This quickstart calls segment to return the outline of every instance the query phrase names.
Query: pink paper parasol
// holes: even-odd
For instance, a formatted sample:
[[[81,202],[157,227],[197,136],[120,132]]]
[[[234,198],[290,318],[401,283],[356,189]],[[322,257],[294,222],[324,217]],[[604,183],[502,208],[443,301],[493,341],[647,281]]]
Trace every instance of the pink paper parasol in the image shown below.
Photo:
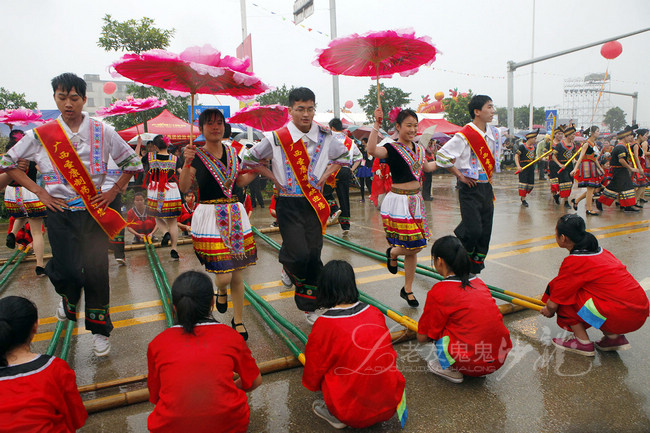
[[[264,92],[269,88],[252,74],[246,71],[250,63],[249,59],[241,60],[228,56],[221,56],[220,52],[209,45],[191,47],[179,54],[157,49],[147,51],[140,54],[126,54],[119,60],[112,64],[112,68],[119,74],[125,77],[144,84],[191,95],[191,110],[193,118],[194,94],[220,94],[232,96],[240,99],[250,97]],[[194,123],[192,118],[189,123]]]
[[[99,116],[110,116],[128,114],[162,107],[167,105],[167,101],[159,99],[155,97],[150,97],[142,99],[129,96],[128,95],[126,100],[118,100],[114,102],[108,107],[103,107],[97,110],[96,115]]]
[[[229,123],[241,123],[256,129],[264,131],[269,131],[278,129],[284,126],[289,120],[288,108],[281,105],[272,105],[260,106],[254,106],[246,107],[238,112],[229,119]]]
[[[31,123],[44,123],[48,120],[43,120],[41,112],[39,110],[33,111],[34,110],[19,108],[21,109],[14,109],[0,110],[0,123],[8,124],[11,130],[15,126],[25,126]]]
[[[376,77],[379,104],[379,78],[386,78],[398,73],[403,76],[415,74],[421,65],[430,65],[435,59],[437,51],[428,36],[416,38],[413,30],[386,30],[388,31],[371,32],[363,35],[353,34],[349,36],[331,41],[327,49],[319,50],[315,64],[319,65],[331,73],[337,75]]]

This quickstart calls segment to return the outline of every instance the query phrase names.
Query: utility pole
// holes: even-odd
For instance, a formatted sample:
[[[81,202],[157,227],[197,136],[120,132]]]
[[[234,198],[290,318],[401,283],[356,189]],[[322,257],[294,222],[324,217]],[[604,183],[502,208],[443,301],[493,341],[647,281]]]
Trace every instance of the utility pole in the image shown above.
[[[530,97],[529,120],[529,130],[533,130],[533,120],[534,108],[533,99],[534,93],[533,95],[534,81],[534,64],[531,65],[530,90]],[[531,57],[534,58],[535,34],[535,0],[533,0],[532,28],[532,38]]]
[[[333,75],[332,79],[333,81],[333,109],[334,117],[341,117],[339,91],[339,79],[338,75]],[[337,35],[336,12],[336,0],[330,0],[330,31],[332,40],[336,39]]]
[[[241,12],[242,37],[242,43],[243,45],[248,35],[247,26],[246,0],[240,0]],[[247,129],[247,139],[249,142],[253,142],[253,128],[249,126]]]

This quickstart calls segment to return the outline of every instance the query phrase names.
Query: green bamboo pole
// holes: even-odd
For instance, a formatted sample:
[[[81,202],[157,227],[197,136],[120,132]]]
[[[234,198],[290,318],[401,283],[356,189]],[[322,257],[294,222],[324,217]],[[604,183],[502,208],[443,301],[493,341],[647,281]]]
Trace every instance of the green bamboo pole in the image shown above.
[[[168,280],[159,258],[152,243],[150,246],[150,253],[153,259],[161,279],[162,284],[168,295],[171,299],[171,287]]]
[[[70,343],[74,328],[76,322],[68,320],[66,331],[63,341],[60,356],[61,359],[65,361],[67,357],[69,351]]]
[[[58,341],[63,330],[64,325],[64,321],[57,321],[54,332],[47,349],[46,352],[47,355],[54,355],[58,344]]]
[[[265,300],[259,295],[252,290],[248,284],[244,282],[245,292],[248,293],[250,297],[254,298],[257,303],[261,306],[278,322],[284,327],[295,335],[303,344],[307,344],[307,336],[303,332],[281,315]]]
[[[0,269],[0,276],[22,250],[19,248],[11,255]]]
[[[148,261],[154,277],[155,284],[160,296],[168,328],[174,325],[173,315],[169,303],[169,298],[161,281],[152,257],[152,247],[147,239],[145,239],[146,248]]]
[[[304,365],[305,363],[305,355],[300,351],[296,345],[287,335],[271,318],[261,305],[259,305],[254,297],[250,295],[250,291],[245,291],[244,296],[260,315],[262,318],[269,326],[285,343],[297,359]]]
[[[15,263],[9,271],[0,281],[0,294],[3,290],[4,292],[5,287],[4,286],[10,277],[15,271],[18,267],[18,266],[25,257],[30,248],[28,247],[23,250],[21,254],[18,258]]]

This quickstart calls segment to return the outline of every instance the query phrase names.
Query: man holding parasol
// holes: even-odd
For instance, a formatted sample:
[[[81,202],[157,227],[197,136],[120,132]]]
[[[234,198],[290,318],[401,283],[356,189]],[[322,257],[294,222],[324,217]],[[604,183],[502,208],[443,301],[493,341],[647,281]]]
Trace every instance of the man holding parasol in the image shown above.
[[[47,209],[49,239],[52,249],[52,258],[44,268],[57,293],[63,297],[57,311],[58,320],[75,320],[82,289],[85,294],[85,326],[93,334],[94,352],[96,356],[107,356],[111,348],[108,338],[113,328],[109,313],[108,239],[114,237],[126,224],[120,215],[108,206],[120,191],[125,189],[132,175],[142,170],[142,164],[128,144],[124,142],[112,127],[90,118],[82,109],[86,101],[86,82],[72,73],[64,73],[52,79],[54,99],[61,114],[59,118],[31,131],[0,160],[0,171],[6,171],[16,181],[38,196]],[[20,158],[36,162],[43,173],[45,188],[41,188],[16,166]],[[106,179],[108,162],[111,157],[123,172],[110,190],[101,193],[101,188]]]

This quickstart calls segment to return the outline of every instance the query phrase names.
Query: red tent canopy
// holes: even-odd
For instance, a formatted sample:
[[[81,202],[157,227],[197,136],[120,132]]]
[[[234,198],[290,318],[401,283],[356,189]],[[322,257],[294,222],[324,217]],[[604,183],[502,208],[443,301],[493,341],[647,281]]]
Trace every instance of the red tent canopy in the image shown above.
[[[463,128],[450,122],[443,119],[422,119],[418,124],[418,134],[422,134],[427,128],[435,125],[436,127],[435,132],[438,132],[446,134],[453,134],[461,130]]]
[[[173,142],[185,141],[189,140],[190,132],[190,124],[175,116],[166,109],[164,109],[161,114],[154,118],[147,121],[148,129],[148,133],[161,134],[168,137]],[[126,141],[128,141],[137,135],[136,127],[135,126],[117,132]],[[198,137],[201,133],[195,125],[193,132],[194,138]],[[138,126],[140,133],[144,133],[143,125],[141,122]]]

